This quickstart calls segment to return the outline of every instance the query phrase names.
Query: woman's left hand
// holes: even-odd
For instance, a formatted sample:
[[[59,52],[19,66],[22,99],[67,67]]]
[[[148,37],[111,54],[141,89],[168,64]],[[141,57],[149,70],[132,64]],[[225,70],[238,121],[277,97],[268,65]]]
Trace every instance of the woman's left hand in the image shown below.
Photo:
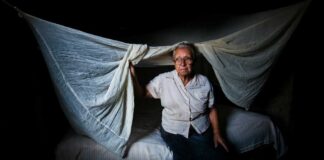
[[[228,153],[229,151],[229,150],[226,144],[225,143],[224,139],[222,138],[223,137],[218,134],[214,134],[214,137],[213,138],[215,147],[216,147],[220,144]]]

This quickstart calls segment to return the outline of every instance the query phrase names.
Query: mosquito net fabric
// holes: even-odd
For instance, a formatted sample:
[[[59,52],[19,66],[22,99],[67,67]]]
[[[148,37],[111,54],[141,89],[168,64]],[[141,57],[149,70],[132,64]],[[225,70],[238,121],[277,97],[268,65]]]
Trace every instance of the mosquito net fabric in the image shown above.
[[[20,14],[28,21],[38,41],[55,87],[64,112],[70,123],[77,132],[90,137],[110,150],[120,155],[125,153],[126,145],[131,132],[134,109],[134,94],[132,81],[129,69],[129,62],[143,66],[153,66],[172,65],[172,61],[168,54],[178,43],[162,46],[150,46],[143,44],[132,44],[101,37],[37,18],[22,11]],[[274,10],[253,14],[243,19],[237,19],[237,26],[227,26],[233,29],[231,33],[223,33],[225,36],[220,37],[206,41],[193,41],[199,53],[203,55],[210,64],[226,97],[235,104],[247,110],[255,97],[259,92],[268,77],[270,69],[276,58],[296,27],[308,3],[304,2],[298,4]],[[214,31],[222,34],[222,30]]]

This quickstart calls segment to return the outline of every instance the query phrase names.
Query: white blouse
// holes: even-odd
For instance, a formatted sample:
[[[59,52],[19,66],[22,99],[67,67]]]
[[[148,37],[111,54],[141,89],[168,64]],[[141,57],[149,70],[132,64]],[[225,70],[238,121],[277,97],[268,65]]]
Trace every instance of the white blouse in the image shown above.
[[[209,112],[208,108],[211,108],[214,104],[214,98],[213,89],[211,84],[205,76],[198,74],[196,74],[190,82],[185,86],[182,82],[175,69],[173,71],[161,74],[154,78],[146,87],[152,96],[157,99],[161,99],[161,104],[164,108],[162,114],[162,127],[168,132],[174,134],[178,134],[182,135],[188,139],[189,133],[189,129],[191,125],[194,128],[196,132],[200,134],[207,130],[210,124],[209,119]]]

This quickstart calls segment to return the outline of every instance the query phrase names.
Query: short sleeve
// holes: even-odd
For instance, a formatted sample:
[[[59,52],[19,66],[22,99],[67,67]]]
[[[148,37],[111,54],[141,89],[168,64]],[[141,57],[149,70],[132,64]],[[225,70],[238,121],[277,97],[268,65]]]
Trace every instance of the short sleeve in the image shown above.
[[[213,107],[215,103],[214,92],[213,87],[209,81],[208,81],[210,85],[209,95],[207,96],[209,96],[208,99],[208,107],[211,108]]]
[[[153,98],[159,99],[160,97],[160,95],[161,85],[160,85],[162,81],[162,77],[163,76],[159,75],[157,76],[148,83],[146,87],[147,91],[151,94]]]

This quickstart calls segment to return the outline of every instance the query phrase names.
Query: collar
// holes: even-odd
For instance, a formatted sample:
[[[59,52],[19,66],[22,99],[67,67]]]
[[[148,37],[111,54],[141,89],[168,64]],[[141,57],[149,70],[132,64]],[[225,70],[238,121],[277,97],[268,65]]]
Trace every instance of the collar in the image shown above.
[[[175,71],[177,70],[173,70],[172,72],[171,70],[171,74],[169,74],[165,77],[170,78],[172,78],[186,88],[195,89],[193,88],[198,88],[202,86],[203,86],[203,85],[199,78],[197,77],[200,75],[194,74],[194,75],[192,79],[191,79],[185,87],[182,82],[182,81],[179,76],[177,72]]]

